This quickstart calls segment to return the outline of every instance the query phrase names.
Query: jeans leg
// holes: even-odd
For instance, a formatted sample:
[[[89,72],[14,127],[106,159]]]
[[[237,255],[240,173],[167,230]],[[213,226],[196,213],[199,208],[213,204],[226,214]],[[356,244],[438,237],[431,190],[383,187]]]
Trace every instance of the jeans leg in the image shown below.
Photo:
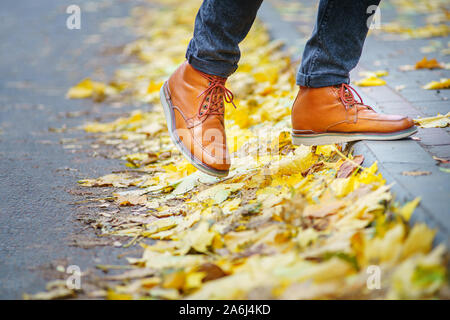
[[[302,62],[297,77],[297,84],[302,86],[315,87],[321,87],[345,83],[349,83],[349,73],[357,64],[359,60],[370,23],[370,18],[374,11],[372,6],[377,6],[381,0],[320,0],[316,23],[311,37],[307,43],[303,55]]]
[[[245,37],[249,31],[253,23],[262,0],[204,0],[196,17],[193,37],[190,42],[186,53],[186,57],[191,65],[195,68],[205,73],[223,77],[227,77],[233,73],[237,68],[237,64],[240,58],[240,53],[239,44]]]

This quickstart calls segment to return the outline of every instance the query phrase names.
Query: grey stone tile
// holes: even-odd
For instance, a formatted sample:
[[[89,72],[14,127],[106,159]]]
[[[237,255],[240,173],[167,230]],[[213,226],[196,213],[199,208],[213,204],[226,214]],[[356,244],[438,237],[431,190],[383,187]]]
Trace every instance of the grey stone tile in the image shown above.
[[[429,153],[422,148],[416,141],[409,139],[402,139],[404,140],[388,141],[367,141],[367,145],[370,149],[377,157],[381,162],[387,162],[411,164],[434,164],[433,160]]]
[[[450,145],[450,135],[444,129],[440,128],[419,128],[419,131],[416,136],[420,138],[420,144],[426,145],[427,146],[446,145]]]
[[[426,185],[423,184],[421,179],[413,179],[418,177],[408,177],[401,174],[403,171],[414,170],[427,170],[432,171],[432,179],[436,177],[445,178],[435,165],[431,163],[421,164],[409,164],[399,163],[381,162],[377,156],[367,145],[371,143],[370,141],[360,141],[355,146],[354,154],[363,154],[365,158],[365,164],[369,165],[375,161],[379,161],[378,165],[379,171],[386,180],[388,184],[392,184],[391,190],[393,193],[395,201],[402,203],[413,200],[418,196],[422,196],[421,202],[414,212],[410,222],[412,224],[419,222],[426,222],[429,227],[434,228],[438,230],[435,240],[435,244],[445,242],[450,245],[448,234],[450,230],[445,227],[445,217],[440,216],[440,211],[432,211],[435,210],[443,210],[442,206],[439,208],[428,205],[429,201],[436,201],[442,203],[443,199],[432,199],[429,195],[425,197],[421,189],[426,189]],[[410,188],[409,184],[415,184],[415,187]]]
[[[438,166],[434,165],[425,166],[416,164],[406,163],[384,163],[383,165],[396,181],[411,194],[422,197],[421,206],[448,231],[450,228],[450,209],[449,205],[450,197],[450,175],[439,170]],[[409,176],[401,174],[406,171],[430,171],[431,175],[415,176]]]
[[[427,69],[416,70],[403,72],[396,69],[393,69],[385,79],[387,81],[388,85],[394,87],[400,85],[404,85],[408,88],[415,89],[419,89],[426,90],[421,87],[432,81],[437,81],[443,78],[448,78],[450,73],[448,70],[438,69],[429,70]],[[405,63],[403,61],[403,66]]]
[[[411,102],[423,102],[434,101],[439,102],[446,101],[450,103],[450,90],[428,90],[420,88],[409,88],[407,87],[401,91],[401,95],[407,100]]]
[[[387,86],[380,86],[378,87],[366,87],[358,88],[359,91],[365,96],[375,101],[380,104],[386,102],[403,102],[404,100],[401,95],[392,89]]]
[[[438,114],[438,113],[443,114],[450,112],[450,100],[442,100],[438,101],[418,102],[413,102],[414,107],[422,112],[426,116],[434,116]]]
[[[445,145],[441,146],[430,146],[426,148],[430,154],[437,157],[446,159],[450,159],[450,145]]]
[[[426,115],[422,113],[422,112],[406,101],[403,101],[399,102],[387,102],[379,103],[378,106],[382,112],[390,114],[398,114],[408,116],[414,118],[420,117],[424,117]]]

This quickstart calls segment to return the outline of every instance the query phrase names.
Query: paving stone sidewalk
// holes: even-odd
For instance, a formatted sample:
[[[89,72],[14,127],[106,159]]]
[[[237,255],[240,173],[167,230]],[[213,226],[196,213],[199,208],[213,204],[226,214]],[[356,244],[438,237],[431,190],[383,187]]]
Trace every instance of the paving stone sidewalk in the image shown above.
[[[356,143],[354,154],[364,154],[366,165],[378,160],[379,169],[388,182],[394,184],[392,189],[399,201],[412,200],[420,195],[421,201],[410,222],[424,221],[430,226],[438,229],[436,241],[450,243],[450,174],[442,171],[433,156],[450,159],[450,128],[438,128],[420,129],[416,137],[421,140],[408,139],[397,141],[368,141]],[[376,87],[357,88],[365,103],[374,106],[377,111],[386,113],[403,114],[416,118],[444,114],[450,111],[450,90],[426,90],[421,87],[430,81],[450,77],[450,70],[429,70],[401,71],[397,68],[402,65],[413,65],[427,54],[429,58],[437,58],[440,63],[450,63],[450,55],[445,56],[438,50],[426,54],[427,47],[442,45],[446,47],[450,37],[444,37],[429,39],[405,39],[400,35],[395,35],[374,31],[368,36],[360,63],[352,73],[352,80],[360,79],[359,71],[387,70],[390,74],[384,78],[388,85]],[[316,12],[316,1],[290,1],[271,0],[264,1],[258,16],[264,22],[273,38],[284,40],[287,47],[293,48],[293,58],[299,58],[313,26]],[[393,21],[399,17],[391,1],[383,1],[381,8],[381,24]],[[406,171],[428,171],[432,174],[420,176],[408,176],[401,173]],[[424,19],[424,15],[414,14],[408,17],[420,25]],[[399,90],[400,85],[405,88]]]

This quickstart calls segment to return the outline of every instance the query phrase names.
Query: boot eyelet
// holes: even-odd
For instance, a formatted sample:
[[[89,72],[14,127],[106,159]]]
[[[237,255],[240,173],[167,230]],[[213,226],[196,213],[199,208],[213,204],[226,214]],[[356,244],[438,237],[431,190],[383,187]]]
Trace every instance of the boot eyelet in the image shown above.
[[[205,105],[204,104],[203,109],[206,109],[207,107],[207,105]]]

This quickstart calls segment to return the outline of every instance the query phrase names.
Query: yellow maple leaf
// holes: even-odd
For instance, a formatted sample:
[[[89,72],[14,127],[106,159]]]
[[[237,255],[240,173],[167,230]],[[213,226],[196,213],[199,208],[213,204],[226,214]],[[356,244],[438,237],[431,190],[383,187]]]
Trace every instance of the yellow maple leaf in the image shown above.
[[[151,80],[147,88],[147,93],[152,94],[150,93],[158,92],[161,88],[164,82],[156,82],[152,80]]]
[[[93,81],[89,78],[86,78],[76,85],[68,90],[67,95],[66,93],[67,98],[74,99],[80,99],[87,98],[91,97],[95,95],[100,99],[105,95],[106,86],[104,83]]]
[[[196,289],[202,286],[202,281],[204,277],[205,279],[206,273],[204,272],[190,272],[186,277],[184,285],[184,290],[187,290]]]
[[[443,78],[439,81],[432,81],[426,84],[423,88],[426,89],[430,90],[449,89],[450,87],[450,78]]]
[[[386,81],[375,76],[372,76],[368,77],[358,81],[354,81],[357,86],[365,87],[372,86],[381,86],[386,85]]]
[[[429,228],[424,223],[420,223],[415,225],[410,231],[407,238],[404,243],[402,251],[401,258],[404,259],[417,253],[426,253],[430,251],[434,237],[435,237],[436,231]]]
[[[211,246],[213,240],[216,234],[216,233],[211,230],[208,221],[203,220],[198,223],[196,228],[188,230],[180,237],[181,241],[180,246],[180,254],[184,254],[188,252],[190,248],[192,248],[199,252],[204,253],[208,252],[208,247]]]
[[[407,203],[402,207],[399,209],[398,210],[398,214],[399,214],[408,222],[415,209],[419,203],[421,199],[422,198],[418,197],[413,200]]]
[[[131,294],[121,293],[115,291],[110,289],[110,290],[107,291],[106,298],[108,300],[132,300],[133,298],[133,296]]]

